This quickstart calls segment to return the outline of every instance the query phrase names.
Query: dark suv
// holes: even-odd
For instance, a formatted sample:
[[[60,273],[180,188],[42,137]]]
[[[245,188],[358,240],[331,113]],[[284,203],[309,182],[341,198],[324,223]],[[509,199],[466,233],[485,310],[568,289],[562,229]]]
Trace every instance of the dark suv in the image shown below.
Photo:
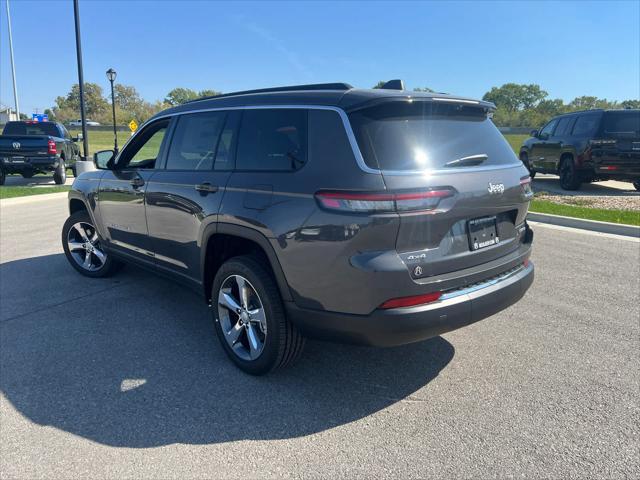
[[[244,371],[258,375],[289,363],[300,355],[306,336],[383,346],[394,346],[422,340],[475,322],[506,308],[521,298],[533,281],[534,267],[529,260],[533,235],[525,220],[531,195],[529,174],[490,119],[493,104],[443,95],[385,89],[359,90],[342,83],[248,91],[199,100],[161,112],[142,126],[120,152],[100,151],[93,157],[100,170],[81,174],[69,194],[70,216],[63,227],[62,241],[69,263],[84,276],[101,277],[113,272],[123,262],[133,262],[174,278],[202,293],[210,304],[221,344],[232,360]]]
[[[593,110],[570,113],[553,118],[539,131],[533,131],[530,138],[525,141],[520,150],[520,158],[534,178],[536,172],[558,174],[562,188],[568,190],[577,190],[581,184],[599,180],[614,179],[631,181],[636,189],[640,191],[640,110],[634,109],[625,110]]]

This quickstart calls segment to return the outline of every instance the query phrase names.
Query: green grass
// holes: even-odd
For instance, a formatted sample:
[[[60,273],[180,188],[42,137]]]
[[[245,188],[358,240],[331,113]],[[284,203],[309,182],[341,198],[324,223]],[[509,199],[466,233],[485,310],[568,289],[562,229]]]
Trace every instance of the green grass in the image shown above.
[[[525,134],[505,134],[504,136],[511,146],[515,153],[519,156],[520,147],[521,147],[523,143],[530,136]]]
[[[535,199],[531,202],[530,211],[539,213],[543,213],[600,221],[640,226],[640,212],[636,211],[620,210],[614,210],[559,204],[547,200]]]
[[[63,192],[69,191],[70,187],[68,186],[37,187],[23,186],[2,186],[0,189],[0,199],[19,197],[23,196],[45,194]]]
[[[89,130],[87,135],[89,143],[89,158],[92,158],[93,153],[102,150],[110,150],[114,148],[114,138],[113,131],[93,131]],[[118,131],[117,134],[119,147],[121,148],[131,135],[129,131]],[[78,130],[70,130],[71,137],[76,137],[80,131]],[[78,143],[81,153],[83,153],[83,142],[79,141]]]

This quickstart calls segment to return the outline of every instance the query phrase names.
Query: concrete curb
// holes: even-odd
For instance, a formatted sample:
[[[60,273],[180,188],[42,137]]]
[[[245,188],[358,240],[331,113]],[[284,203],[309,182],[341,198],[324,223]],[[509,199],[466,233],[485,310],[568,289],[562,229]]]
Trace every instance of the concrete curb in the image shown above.
[[[541,213],[529,212],[527,216],[528,220],[562,226],[598,232],[631,237],[640,238],[640,227],[631,225],[621,224],[591,220]]]
[[[53,200],[66,198],[68,196],[68,192],[56,192],[58,193],[42,194],[38,194],[4,199],[0,200],[0,207],[5,207],[14,205],[18,205],[31,203],[35,203],[41,201],[53,201]]]

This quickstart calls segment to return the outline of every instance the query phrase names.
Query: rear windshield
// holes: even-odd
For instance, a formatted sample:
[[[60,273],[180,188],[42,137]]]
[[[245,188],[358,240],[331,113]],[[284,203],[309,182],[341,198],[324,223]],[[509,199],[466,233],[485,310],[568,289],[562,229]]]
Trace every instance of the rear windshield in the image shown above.
[[[482,165],[495,165],[515,163],[517,160],[512,149],[487,115],[484,107],[453,103],[440,103],[432,101],[415,101],[411,103],[403,102],[390,102],[351,112],[349,118],[360,149],[366,163],[371,168],[385,170],[430,170],[454,165],[446,163],[466,157],[487,156]]]
[[[604,131],[606,135],[625,137],[640,137],[640,110],[629,110],[631,111],[609,112],[605,112]]]
[[[41,122],[37,123],[15,122],[8,122],[3,131],[3,135],[38,135],[59,136],[58,129],[54,123]]]

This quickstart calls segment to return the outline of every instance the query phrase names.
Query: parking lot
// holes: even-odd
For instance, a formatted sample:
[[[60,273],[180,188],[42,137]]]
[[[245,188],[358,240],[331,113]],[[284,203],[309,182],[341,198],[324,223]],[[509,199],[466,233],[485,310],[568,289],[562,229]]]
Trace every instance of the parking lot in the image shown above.
[[[368,477],[600,477],[640,477],[640,374],[638,370],[640,334],[640,242],[535,224],[534,261],[537,269],[535,283],[522,301],[488,320],[425,342],[391,350],[310,342],[301,361],[294,368],[258,379],[240,373],[226,358],[216,338],[205,302],[189,291],[131,266],[106,281],[82,278],[66,263],[60,243],[60,228],[66,216],[65,195],[0,204],[0,393],[0,478],[71,478]]]

